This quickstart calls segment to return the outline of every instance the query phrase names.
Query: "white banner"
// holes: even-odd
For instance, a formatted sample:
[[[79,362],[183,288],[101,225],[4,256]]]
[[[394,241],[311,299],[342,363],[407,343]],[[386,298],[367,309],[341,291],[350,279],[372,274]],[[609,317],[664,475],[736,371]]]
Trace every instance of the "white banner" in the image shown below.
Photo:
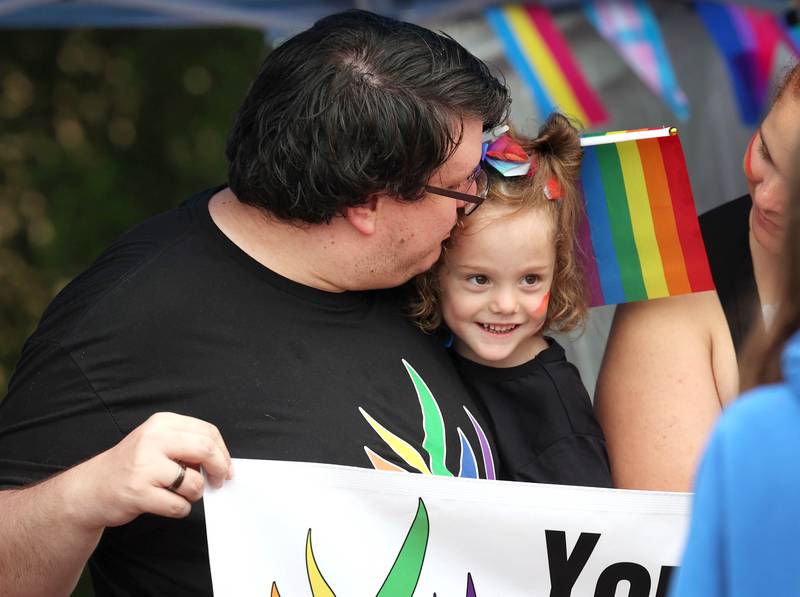
[[[401,597],[422,596],[457,597],[578,596],[611,597],[665,597],[668,577],[679,561],[688,526],[689,494],[602,489],[440,477],[317,464],[234,459],[235,478],[219,490],[208,489],[204,497],[213,588],[216,597],[331,597]]]

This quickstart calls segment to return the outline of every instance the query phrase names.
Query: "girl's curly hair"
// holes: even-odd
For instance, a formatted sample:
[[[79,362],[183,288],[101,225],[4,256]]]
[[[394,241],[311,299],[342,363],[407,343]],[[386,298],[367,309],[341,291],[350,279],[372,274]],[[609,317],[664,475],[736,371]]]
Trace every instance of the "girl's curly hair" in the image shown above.
[[[578,258],[578,228],[584,215],[583,204],[578,187],[582,154],[578,130],[566,116],[555,113],[549,116],[533,139],[510,130],[507,134],[517,141],[536,162],[537,168],[534,176],[504,177],[492,168],[486,168],[491,183],[486,202],[515,206],[521,209],[539,209],[544,210],[553,217],[556,260],[547,317],[543,328],[567,332],[583,325],[588,305],[584,274]],[[458,228],[446,243],[439,261],[428,271],[416,277],[414,281],[415,292],[408,308],[408,314],[424,332],[433,333],[442,325],[440,299],[439,274],[449,246],[459,240]],[[562,198],[552,201],[545,197],[545,188],[549,178],[557,180],[561,186]]]

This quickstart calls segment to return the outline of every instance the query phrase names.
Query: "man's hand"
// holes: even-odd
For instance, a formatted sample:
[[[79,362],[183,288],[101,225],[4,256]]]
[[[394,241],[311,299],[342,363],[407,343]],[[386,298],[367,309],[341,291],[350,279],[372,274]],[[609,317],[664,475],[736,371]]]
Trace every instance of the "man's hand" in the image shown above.
[[[78,519],[85,528],[103,528],[128,523],[142,513],[147,513],[176,518],[188,516],[192,503],[203,496],[204,480],[199,468],[204,468],[211,486],[218,487],[232,475],[231,457],[215,425],[190,417],[169,413],[157,413],[135,429],[117,445],[70,471],[81,474],[71,486],[80,508]],[[178,476],[181,464],[187,465],[183,480],[175,491],[168,489]]]
[[[26,488],[0,491],[0,596],[68,596],[75,586],[86,562],[98,543],[105,527],[124,525],[144,513],[179,518],[188,515],[192,503],[203,495],[204,479],[198,468],[203,467],[212,486],[219,486],[232,475],[230,455],[216,427],[198,419],[170,413],[159,413],[152,416],[112,448],[60,474]],[[176,480],[182,463],[187,466],[183,480],[174,491],[168,489]]]

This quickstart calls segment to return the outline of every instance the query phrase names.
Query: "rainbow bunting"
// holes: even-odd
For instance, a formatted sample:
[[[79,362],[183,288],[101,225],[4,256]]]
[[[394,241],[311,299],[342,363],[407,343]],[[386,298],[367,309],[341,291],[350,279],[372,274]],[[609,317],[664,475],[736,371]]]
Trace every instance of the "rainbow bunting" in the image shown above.
[[[777,46],[782,42],[788,43],[791,49],[797,50],[776,14],[766,10],[701,0],[695,3],[696,10],[725,58],[737,100],[742,121],[749,125],[757,125],[767,107],[769,82],[774,64]]]
[[[689,108],[688,99],[678,83],[655,16],[646,0],[583,0],[584,13],[600,34],[612,44],[635,73],[640,77],[650,90],[662,98],[680,120],[685,121],[689,116]]]
[[[662,128],[584,136],[581,141],[584,151],[581,180],[587,216],[580,232],[583,263],[589,285],[592,306],[643,300],[714,289],[680,141],[676,129]]]
[[[563,36],[557,28],[548,10],[537,4],[509,5],[489,8],[486,13],[487,20],[502,42],[509,62],[532,91],[542,119],[555,110],[577,119],[587,126],[599,125],[609,119],[598,95],[588,84]]]

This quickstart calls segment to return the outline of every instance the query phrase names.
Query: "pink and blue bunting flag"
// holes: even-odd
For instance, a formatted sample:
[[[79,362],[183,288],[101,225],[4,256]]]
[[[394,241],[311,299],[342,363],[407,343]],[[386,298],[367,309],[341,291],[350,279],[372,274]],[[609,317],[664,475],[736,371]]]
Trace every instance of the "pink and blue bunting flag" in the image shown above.
[[[689,116],[689,100],[677,81],[670,59],[654,14],[646,0],[584,0],[583,5],[587,17],[601,35],[615,47],[628,64],[654,93],[663,99],[680,120],[685,121]]]
[[[745,124],[753,126],[759,122],[767,108],[769,83],[778,44],[785,42],[797,53],[797,49],[777,15],[770,11],[736,5],[728,5],[706,0],[696,0],[695,9],[725,58],[742,120]]]

